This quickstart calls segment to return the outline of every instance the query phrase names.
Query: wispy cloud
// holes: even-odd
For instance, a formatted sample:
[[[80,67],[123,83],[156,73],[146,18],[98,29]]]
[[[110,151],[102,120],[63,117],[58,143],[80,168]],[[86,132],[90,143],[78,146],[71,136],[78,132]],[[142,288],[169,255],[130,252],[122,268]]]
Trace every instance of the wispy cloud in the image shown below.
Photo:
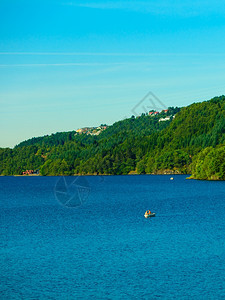
[[[29,56],[80,56],[119,56],[123,57],[123,56],[127,57],[140,56],[138,57],[158,56],[185,56],[214,55],[224,55],[224,53],[193,53],[189,52],[189,53],[182,52],[172,53],[174,52],[162,53],[124,53],[119,53],[99,52],[93,53],[89,52],[0,52],[0,56],[20,55]]]
[[[41,56],[127,56],[143,56],[162,55],[166,55],[162,53],[119,53],[113,52],[115,53],[103,52],[0,52],[0,55],[22,55]],[[167,55],[170,53],[165,54]]]
[[[146,66],[147,65],[151,65],[151,63],[147,62],[141,62],[143,63],[137,62],[113,62],[103,63],[95,62],[93,63],[39,63],[31,64],[33,63],[15,64],[0,64],[0,67],[42,67],[46,67],[50,66],[57,67],[76,66],[91,67],[102,67],[115,66],[113,67],[120,66],[138,66],[142,65]]]
[[[81,2],[83,3],[75,2],[71,2],[65,3],[65,5],[74,6],[84,7],[88,8],[105,9],[126,9],[137,8],[137,6],[135,2],[132,3],[124,1],[117,2],[115,1],[110,1],[106,2],[106,1],[104,2]],[[139,6],[140,4],[142,2],[139,2]]]
[[[123,65],[127,63],[122,63],[118,62],[120,63],[44,63],[28,64],[30,63],[24,64],[0,64],[0,67],[41,67],[54,66],[58,67],[69,66],[101,66],[118,65]]]
[[[221,8],[221,3],[217,0],[214,1],[206,0],[205,1],[199,0],[194,1],[186,0],[181,1],[163,0],[154,1],[149,1],[98,1],[92,2],[88,1],[78,2],[80,1],[64,3],[64,5],[74,6],[79,7],[108,10],[123,10],[134,11],[144,13],[150,13],[160,15],[176,15],[184,17],[196,16],[213,12],[222,13],[220,9],[225,10]]]
[[[106,53],[98,52],[100,53],[86,52],[0,52],[0,55],[38,55],[59,56],[98,56],[123,56],[132,55],[130,56],[137,55],[147,55],[144,53],[112,53],[104,52]]]

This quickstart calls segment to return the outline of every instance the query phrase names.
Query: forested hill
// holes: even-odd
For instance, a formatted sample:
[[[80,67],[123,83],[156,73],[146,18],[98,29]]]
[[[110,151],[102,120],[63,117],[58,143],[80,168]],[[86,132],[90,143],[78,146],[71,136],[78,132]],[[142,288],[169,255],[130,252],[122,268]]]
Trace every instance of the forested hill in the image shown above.
[[[121,174],[136,173],[140,174],[151,173],[155,174],[166,173],[192,173],[194,178],[203,179],[225,179],[225,95],[200,103],[195,103],[187,107],[180,108],[171,108],[158,114],[147,115],[143,114],[139,117],[132,117],[115,123],[97,135],[79,134],[75,131],[58,133],[47,136],[35,138],[22,142],[13,149],[0,149],[0,174],[5,175],[21,174],[27,170],[39,170],[42,175],[102,174]]]
[[[177,108],[170,107],[167,112],[162,112],[153,117],[147,117],[144,113],[139,117],[136,118],[133,116],[130,118],[117,122],[110,126],[98,136],[92,136],[84,134],[76,134],[76,131],[65,132],[61,132],[41,137],[35,137],[20,143],[15,148],[26,146],[36,145],[41,146],[54,146],[63,145],[70,141],[81,141],[85,143],[88,141],[98,141],[103,140],[117,136],[120,136],[123,140],[129,136],[127,135],[138,136],[145,136],[149,135],[154,132],[161,130],[168,126],[172,119],[165,122],[159,122],[160,119],[176,115],[176,113],[180,111],[180,108],[176,107]]]

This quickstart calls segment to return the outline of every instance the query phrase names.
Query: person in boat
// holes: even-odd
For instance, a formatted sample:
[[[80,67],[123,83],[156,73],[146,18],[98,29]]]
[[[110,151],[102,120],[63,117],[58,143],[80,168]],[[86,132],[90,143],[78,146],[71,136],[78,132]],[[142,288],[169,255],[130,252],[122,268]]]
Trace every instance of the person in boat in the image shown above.
[[[152,214],[151,213],[150,209],[149,211],[148,209],[148,215]]]

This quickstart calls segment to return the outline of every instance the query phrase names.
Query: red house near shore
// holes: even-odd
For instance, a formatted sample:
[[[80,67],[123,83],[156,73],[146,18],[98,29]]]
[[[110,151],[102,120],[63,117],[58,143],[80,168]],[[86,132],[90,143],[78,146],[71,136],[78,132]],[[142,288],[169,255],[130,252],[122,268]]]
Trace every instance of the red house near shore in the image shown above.
[[[30,175],[34,173],[34,171],[32,170],[27,170],[22,173],[24,175]]]

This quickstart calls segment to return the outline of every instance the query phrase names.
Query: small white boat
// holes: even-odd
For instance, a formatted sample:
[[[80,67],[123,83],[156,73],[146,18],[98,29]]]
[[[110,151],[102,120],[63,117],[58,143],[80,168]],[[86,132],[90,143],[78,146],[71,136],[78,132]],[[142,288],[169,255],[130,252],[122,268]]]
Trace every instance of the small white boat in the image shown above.
[[[155,217],[156,213],[154,213],[146,214],[145,212],[144,216],[145,218],[154,217]]]
[[[170,180],[174,180],[173,176],[172,178],[171,176]]]

